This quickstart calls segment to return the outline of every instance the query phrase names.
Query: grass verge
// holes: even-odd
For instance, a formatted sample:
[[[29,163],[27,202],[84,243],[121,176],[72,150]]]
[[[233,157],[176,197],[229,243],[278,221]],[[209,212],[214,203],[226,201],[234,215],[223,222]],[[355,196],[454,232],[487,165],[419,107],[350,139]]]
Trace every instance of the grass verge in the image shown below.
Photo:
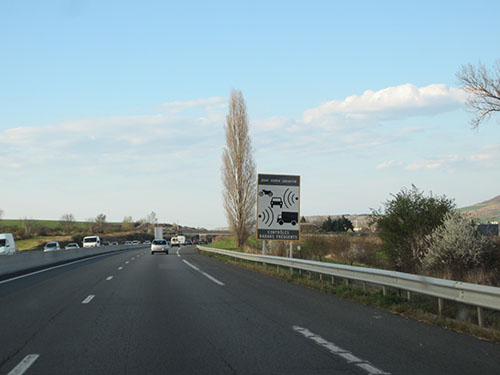
[[[71,236],[41,236],[23,240],[16,240],[15,243],[18,250],[23,251],[42,249],[46,242],[50,241],[67,242],[71,242]]]
[[[384,296],[380,288],[375,286],[368,286],[365,291],[361,283],[351,282],[347,285],[344,280],[336,277],[333,284],[330,277],[294,270],[293,274],[286,268],[269,265],[264,266],[260,263],[239,260],[229,257],[197,250],[202,254],[248,270],[277,277],[292,283],[304,286],[362,304],[405,316],[423,322],[477,337],[478,338],[500,343],[500,312],[487,310],[484,311],[485,319],[485,327],[480,327],[476,324],[477,320],[477,313],[474,307],[450,301],[445,301],[442,316],[438,315],[437,298],[413,293],[409,302],[406,297],[406,293],[398,290],[391,290]],[[217,247],[222,248],[219,241]]]

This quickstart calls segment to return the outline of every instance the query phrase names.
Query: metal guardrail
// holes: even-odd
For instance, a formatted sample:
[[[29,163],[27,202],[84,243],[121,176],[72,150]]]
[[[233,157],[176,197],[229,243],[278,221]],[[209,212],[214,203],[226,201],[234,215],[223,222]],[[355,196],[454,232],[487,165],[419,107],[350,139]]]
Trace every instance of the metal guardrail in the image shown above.
[[[244,253],[220,249],[197,246],[201,250],[240,259],[290,268],[293,273],[294,269],[312,272],[322,275],[326,275],[378,285],[385,287],[390,287],[431,296],[438,298],[439,312],[442,312],[442,300],[450,300],[478,307],[478,324],[483,327],[483,313],[482,308],[486,308],[500,311],[500,288],[423,276],[393,271],[335,264],[308,260]]]

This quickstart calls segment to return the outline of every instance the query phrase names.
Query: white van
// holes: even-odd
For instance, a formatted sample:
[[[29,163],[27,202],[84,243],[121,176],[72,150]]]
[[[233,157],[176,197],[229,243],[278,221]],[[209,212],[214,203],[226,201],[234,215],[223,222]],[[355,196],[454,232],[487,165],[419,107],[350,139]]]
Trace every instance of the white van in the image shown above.
[[[11,233],[3,233],[5,234],[0,234],[0,255],[10,255],[14,254],[17,250],[13,236]]]
[[[88,236],[83,238],[83,248],[98,247],[102,246],[101,245],[101,240],[99,236]]]
[[[179,246],[179,241],[178,237],[171,237],[170,243],[171,247],[178,246]]]
[[[179,246],[184,246],[186,244],[186,240],[185,236],[179,236],[181,235],[177,236]]]

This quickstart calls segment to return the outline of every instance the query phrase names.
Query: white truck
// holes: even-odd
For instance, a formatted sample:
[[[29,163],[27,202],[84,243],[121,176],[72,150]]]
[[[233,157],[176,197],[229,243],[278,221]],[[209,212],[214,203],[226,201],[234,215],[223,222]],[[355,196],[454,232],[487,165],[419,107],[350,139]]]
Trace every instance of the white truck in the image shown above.
[[[186,241],[186,240],[185,236],[177,236],[179,246],[181,246],[185,245]]]
[[[14,236],[10,233],[2,233],[4,234],[0,234],[0,255],[11,255],[15,253],[16,253],[17,249],[15,245]]]

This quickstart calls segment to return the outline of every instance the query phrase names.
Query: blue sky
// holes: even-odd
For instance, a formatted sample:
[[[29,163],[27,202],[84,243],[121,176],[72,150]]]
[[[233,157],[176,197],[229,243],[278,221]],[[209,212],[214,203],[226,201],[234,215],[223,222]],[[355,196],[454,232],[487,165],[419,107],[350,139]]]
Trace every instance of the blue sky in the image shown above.
[[[226,225],[221,196],[220,171],[228,97],[232,88],[241,90],[247,103],[258,172],[302,175],[302,215],[349,213],[368,213],[406,185],[454,198],[460,207],[499,196],[500,126],[494,118],[473,131],[455,75],[462,64],[482,62],[490,67],[500,56],[500,43],[494,29],[500,13],[499,1],[460,2],[336,1],[169,2],[165,1],[28,1],[0,2],[0,33],[3,42],[0,63],[0,163],[3,176],[0,186],[0,207],[8,218],[28,217],[54,219],[71,212],[81,221],[103,213],[116,222],[129,215],[138,220],[154,210],[161,221],[213,228]]]

